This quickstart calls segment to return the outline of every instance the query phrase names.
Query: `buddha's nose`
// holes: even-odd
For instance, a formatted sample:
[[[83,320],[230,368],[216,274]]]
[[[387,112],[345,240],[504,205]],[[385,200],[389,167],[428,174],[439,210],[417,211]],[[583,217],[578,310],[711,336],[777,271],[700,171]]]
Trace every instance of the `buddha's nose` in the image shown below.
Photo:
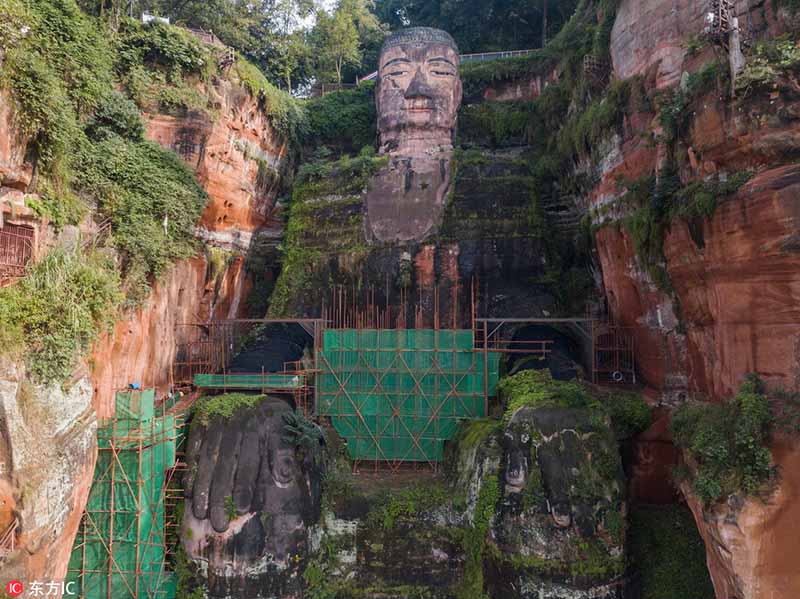
[[[426,75],[423,73],[422,69],[418,69],[414,77],[408,87],[404,95],[405,99],[423,98],[432,99],[434,96],[433,90],[428,83]]]

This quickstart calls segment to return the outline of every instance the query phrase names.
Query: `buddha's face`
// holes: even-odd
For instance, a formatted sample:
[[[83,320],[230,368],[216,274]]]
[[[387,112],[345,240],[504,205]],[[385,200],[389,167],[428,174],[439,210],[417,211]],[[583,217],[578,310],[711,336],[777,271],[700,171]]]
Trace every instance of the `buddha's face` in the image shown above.
[[[376,96],[378,112],[378,125],[383,146],[391,144],[392,140],[413,139],[440,139],[445,143],[450,143],[456,122],[456,114],[462,98],[462,88],[459,72],[459,54],[450,44],[430,42],[410,42],[387,47],[382,53],[379,60],[379,80]]]

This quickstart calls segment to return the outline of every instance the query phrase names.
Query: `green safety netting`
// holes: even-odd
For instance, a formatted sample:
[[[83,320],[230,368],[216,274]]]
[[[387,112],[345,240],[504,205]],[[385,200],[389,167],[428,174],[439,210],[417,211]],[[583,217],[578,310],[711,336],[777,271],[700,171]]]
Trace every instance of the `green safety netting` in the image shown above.
[[[469,330],[414,330],[328,330],[323,333],[323,345],[317,356],[316,410],[319,415],[330,417],[337,432],[346,439],[349,453],[353,459],[397,461],[441,461],[444,441],[453,437],[460,419],[486,417],[485,398],[496,393],[500,354],[475,350],[473,331]]]
[[[176,463],[176,448],[185,433],[181,421],[177,422],[175,415],[154,415],[154,391],[119,392],[116,396],[116,418],[98,429],[98,455],[93,482],[81,526],[76,538],[69,563],[68,580],[75,583],[74,590],[81,599],[174,599],[176,591],[176,577],[165,569],[165,471]]]
[[[223,375],[199,374],[194,376],[193,381],[196,388],[225,389],[267,390],[298,389],[303,387],[306,383],[305,377],[293,374],[268,374],[227,374]]]

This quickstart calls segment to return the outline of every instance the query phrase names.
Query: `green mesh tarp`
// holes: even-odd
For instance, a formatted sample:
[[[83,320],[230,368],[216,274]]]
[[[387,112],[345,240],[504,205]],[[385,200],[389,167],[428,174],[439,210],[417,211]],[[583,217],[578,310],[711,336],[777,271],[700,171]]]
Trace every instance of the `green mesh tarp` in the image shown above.
[[[266,390],[290,390],[302,388],[306,383],[305,378],[295,374],[268,374],[229,374],[223,375],[199,374],[194,376],[193,381],[196,388],[223,389]]]
[[[473,332],[469,330],[415,330],[329,330],[324,332],[322,348],[317,357],[316,410],[319,415],[330,417],[336,430],[347,442],[348,451],[353,459],[388,461],[441,461],[444,441],[452,438],[461,419],[485,417],[485,397],[495,395],[498,379],[499,353],[475,351]]]
[[[75,583],[73,589],[81,599],[174,599],[176,590],[175,576],[165,570],[165,526],[164,501],[165,471],[176,463],[176,447],[185,431],[176,425],[175,416],[168,415],[157,417],[154,413],[154,391],[117,393],[115,419],[98,429],[98,456],[93,483],[80,529],[75,541],[69,564],[68,581]]]

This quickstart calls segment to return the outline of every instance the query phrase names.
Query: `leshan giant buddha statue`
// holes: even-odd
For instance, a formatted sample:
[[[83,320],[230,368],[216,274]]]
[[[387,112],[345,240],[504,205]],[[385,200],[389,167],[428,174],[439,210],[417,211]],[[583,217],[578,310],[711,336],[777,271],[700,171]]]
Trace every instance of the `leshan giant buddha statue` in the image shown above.
[[[379,60],[378,82],[376,92],[380,153],[390,155],[389,163],[373,179],[367,194],[367,221],[369,231],[376,241],[389,242],[422,241],[440,224],[450,183],[450,169],[457,114],[462,97],[462,88],[459,72],[459,51],[452,37],[444,31],[428,28],[411,28],[394,33],[384,43]]]

